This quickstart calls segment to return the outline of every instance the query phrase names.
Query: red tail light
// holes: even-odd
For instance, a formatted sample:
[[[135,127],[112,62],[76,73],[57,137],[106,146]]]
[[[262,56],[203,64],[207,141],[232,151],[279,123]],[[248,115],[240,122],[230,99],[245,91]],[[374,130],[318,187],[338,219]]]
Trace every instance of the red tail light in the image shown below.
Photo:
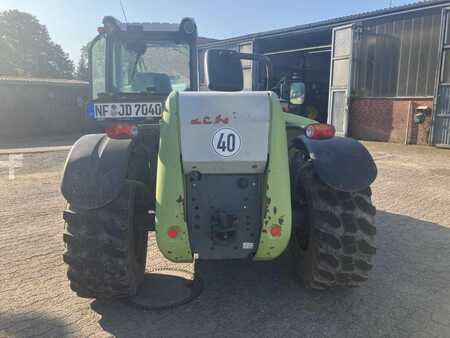
[[[174,228],[170,228],[172,229],[169,229],[167,233],[168,237],[173,239],[177,237],[178,235],[178,230]]]
[[[316,123],[318,124],[312,124],[307,126],[305,130],[305,133],[308,138],[315,139],[326,139],[331,138],[335,136],[335,128],[333,125]]]
[[[281,226],[277,225],[273,225],[270,230],[271,235],[274,237],[279,237],[281,236],[281,232],[282,232]]]
[[[137,136],[138,130],[136,125],[124,123],[117,123],[119,124],[115,124],[105,129],[106,133],[110,138],[117,139],[128,139]]]

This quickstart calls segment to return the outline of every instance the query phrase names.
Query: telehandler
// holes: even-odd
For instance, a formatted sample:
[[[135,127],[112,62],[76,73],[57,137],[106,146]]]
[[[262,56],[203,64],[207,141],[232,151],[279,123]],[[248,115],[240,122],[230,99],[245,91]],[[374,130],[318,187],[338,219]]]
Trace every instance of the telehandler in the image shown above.
[[[378,174],[373,159],[363,145],[353,139],[334,137],[334,127],[299,116],[283,112],[277,95],[270,91],[244,92],[241,60],[246,59],[268,65],[263,56],[224,50],[209,50],[206,54],[206,75],[209,91],[197,92],[196,26],[192,19],[183,19],[179,26],[123,24],[111,18],[105,18],[103,27],[90,49],[91,80],[93,100],[88,109],[90,115],[105,125],[107,133],[82,136],[74,145],[67,158],[61,188],[68,205],[64,215],[65,225],[64,240],[66,248],[64,255],[71,287],[82,298],[124,298],[136,294],[143,278],[147,255],[147,232],[155,231],[157,244],[163,255],[172,262],[191,262],[195,260],[246,259],[258,261],[273,260],[289,247],[292,252],[296,271],[307,287],[318,289],[337,287],[356,287],[367,280],[375,250],[374,237],[376,232],[370,186]]]

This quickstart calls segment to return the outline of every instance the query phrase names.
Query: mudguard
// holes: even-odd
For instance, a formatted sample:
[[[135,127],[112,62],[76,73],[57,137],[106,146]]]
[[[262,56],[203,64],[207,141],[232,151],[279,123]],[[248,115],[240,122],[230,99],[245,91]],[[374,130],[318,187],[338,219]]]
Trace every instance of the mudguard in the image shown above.
[[[296,147],[304,146],[309,153],[315,172],[324,183],[333,188],[339,191],[350,192],[358,191],[367,188],[375,179],[377,175],[377,168],[372,157],[366,148],[359,142],[351,138],[335,137],[330,139],[318,140],[311,139],[304,136],[298,136],[295,141]]]
[[[73,146],[68,155],[65,166],[61,187],[62,194],[71,205],[81,209],[94,209],[102,207],[114,200],[119,194],[122,188],[127,175],[128,165],[131,150],[132,140],[128,139],[111,139],[105,134],[92,134],[81,137]]]

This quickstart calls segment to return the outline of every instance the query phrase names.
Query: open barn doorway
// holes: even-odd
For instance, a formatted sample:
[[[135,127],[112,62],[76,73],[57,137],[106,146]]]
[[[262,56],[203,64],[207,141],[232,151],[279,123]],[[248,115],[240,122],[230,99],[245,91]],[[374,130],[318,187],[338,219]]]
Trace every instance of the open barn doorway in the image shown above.
[[[256,41],[257,51],[264,54],[272,60],[272,71],[270,85],[270,89],[280,96],[284,111],[308,117],[323,123],[328,121],[328,105],[330,89],[331,42],[332,36],[331,30],[292,34],[288,36]],[[304,94],[302,99],[293,104],[290,100],[290,91],[294,86]]]
[[[281,98],[284,110],[320,121],[325,123],[327,119],[329,88],[330,66],[330,50],[315,50],[278,54],[269,55],[273,64],[271,85],[273,90],[276,91]],[[294,105],[289,103],[290,90],[291,84],[295,82],[300,82],[304,83],[304,98],[302,103]]]

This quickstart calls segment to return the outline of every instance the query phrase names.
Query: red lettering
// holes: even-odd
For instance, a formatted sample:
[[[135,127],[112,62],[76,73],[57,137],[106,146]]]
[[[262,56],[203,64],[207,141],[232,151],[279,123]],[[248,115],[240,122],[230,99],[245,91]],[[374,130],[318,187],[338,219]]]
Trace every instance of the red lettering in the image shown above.
[[[222,118],[222,117],[221,113],[220,115],[216,116],[215,120],[215,124],[224,123],[222,124],[227,124],[229,123],[229,119],[228,117]]]

